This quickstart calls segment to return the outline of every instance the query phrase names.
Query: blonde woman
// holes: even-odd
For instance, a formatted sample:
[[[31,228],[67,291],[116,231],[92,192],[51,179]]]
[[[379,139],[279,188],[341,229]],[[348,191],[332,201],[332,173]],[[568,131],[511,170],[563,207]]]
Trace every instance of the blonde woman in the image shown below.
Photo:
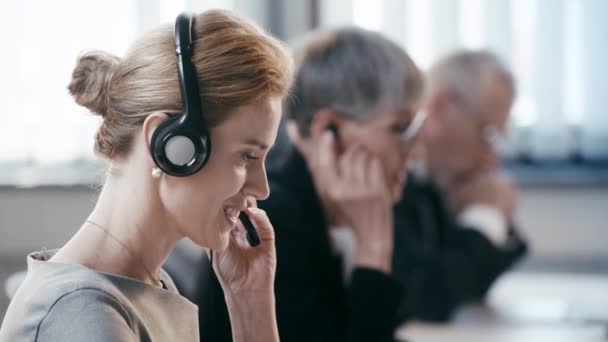
[[[238,341],[278,341],[273,285],[276,262],[273,228],[261,209],[247,208],[252,200],[267,198],[269,190],[263,161],[276,136],[282,100],[289,86],[291,75],[291,61],[281,45],[249,22],[223,11],[210,11],[190,18],[191,31],[184,34],[193,43],[180,50],[172,26],[163,26],[140,37],[122,59],[103,52],[88,52],[79,57],[68,89],[76,102],[104,118],[95,138],[95,150],[109,161],[108,175],[95,207],[75,235],[59,250],[32,253],[28,257],[28,275],[12,300],[0,330],[0,341],[199,341],[197,307],[178,294],[171,280],[160,267],[177,242],[185,237],[214,251],[214,267],[226,294],[234,339]],[[180,90],[177,55],[188,53],[186,61],[192,63],[195,83],[199,90],[194,94],[202,106],[203,121],[199,118],[180,128],[209,134],[200,137],[209,153],[199,167],[183,174],[178,160],[176,168],[168,167],[157,154],[155,133],[170,126],[183,116],[194,117],[196,110],[182,106],[183,96],[195,88],[187,86]],[[252,248],[244,242],[245,231],[237,218],[240,212],[246,213],[259,233],[261,244]],[[183,138],[163,150],[169,155],[174,148],[181,149],[177,157],[183,157]],[[206,124],[208,129],[193,126],[192,122]]]

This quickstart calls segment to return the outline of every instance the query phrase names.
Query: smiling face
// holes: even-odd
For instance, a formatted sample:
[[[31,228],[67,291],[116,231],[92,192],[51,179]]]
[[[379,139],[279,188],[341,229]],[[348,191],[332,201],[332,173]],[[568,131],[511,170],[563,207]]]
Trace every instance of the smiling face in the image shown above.
[[[213,148],[208,162],[202,170],[191,176],[182,178],[166,176],[160,186],[160,198],[166,210],[170,222],[184,235],[199,245],[216,250],[221,250],[227,247],[231,230],[236,228],[239,213],[246,207],[247,199],[253,198],[260,200],[268,197],[269,190],[264,163],[266,156],[276,137],[281,114],[281,98],[273,97],[261,103],[239,107],[227,114],[227,119],[211,129],[211,140]]]

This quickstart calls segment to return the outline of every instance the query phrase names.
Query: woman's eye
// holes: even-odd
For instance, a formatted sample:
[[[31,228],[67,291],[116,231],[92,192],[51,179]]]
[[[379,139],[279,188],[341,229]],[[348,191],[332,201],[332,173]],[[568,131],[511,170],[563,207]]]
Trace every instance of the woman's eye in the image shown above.
[[[243,153],[242,157],[243,161],[248,162],[258,160],[259,158],[254,155],[255,154],[249,153]]]

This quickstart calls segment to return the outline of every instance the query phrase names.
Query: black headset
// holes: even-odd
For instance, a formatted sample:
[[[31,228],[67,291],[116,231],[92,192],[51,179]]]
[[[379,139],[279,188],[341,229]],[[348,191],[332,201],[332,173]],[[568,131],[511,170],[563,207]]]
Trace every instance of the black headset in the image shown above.
[[[191,175],[197,172],[207,163],[211,150],[211,142],[208,128],[203,111],[196,72],[192,59],[193,52],[192,35],[193,16],[188,13],[182,13],[176,19],[174,32],[178,74],[183,111],[181,115],[173,115],[157,127],[153,134],[150,145],[151,154],[155,163],[162,171],[173,176],[183,177]]]

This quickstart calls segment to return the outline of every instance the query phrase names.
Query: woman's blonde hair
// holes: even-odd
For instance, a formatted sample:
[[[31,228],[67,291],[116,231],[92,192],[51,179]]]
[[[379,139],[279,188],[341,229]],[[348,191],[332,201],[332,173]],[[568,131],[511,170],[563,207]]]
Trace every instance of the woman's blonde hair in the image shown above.
[[[166,25],[143,35],[132,46],[122,59],[100,50],[87,52],[79,56],[68,90],[78,104],[103,117],[103,122],[96,134],[95,141],[95,150],[108,159],[127,155],[134,136],[149,113],[157,111],[175,113],[181,111],[181,99],[178,81],[173,30],[172,25]],[[281,43],[263,32],[254,24],[227,11],[213,10],[195,16],[193,25],[194,63],[199,81],[199,87],[207,121],[212,127],[225,119],[227,112],[239,106],[256,103],[274,96],[285,97],[291,82],[292,64],[291,59]]]

